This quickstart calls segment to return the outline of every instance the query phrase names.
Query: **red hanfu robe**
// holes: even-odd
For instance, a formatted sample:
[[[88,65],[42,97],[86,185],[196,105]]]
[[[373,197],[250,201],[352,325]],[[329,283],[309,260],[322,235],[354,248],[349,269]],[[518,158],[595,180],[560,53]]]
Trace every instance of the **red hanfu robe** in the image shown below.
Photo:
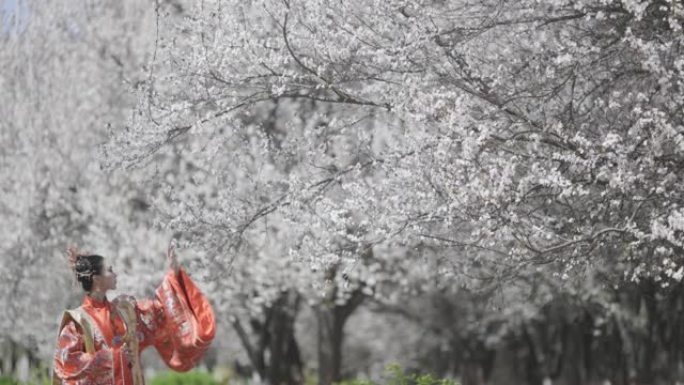
[[[215,335],[215,320],[211,305],[184,270],[180,269],[177,276],[172,270],[168,272],[154,294],[156,298],[136,301],[129,297],[118,297],[112,302],[106,300],[98,301],[86,295],[80,308],[66,313],[61,326],[54,361],[53,383],[68,385],[125,385],[142,384],[143,380],[139,368],[139,353],[147,347],[154,346],[166,364],[173,370],[186,371],[195,366],[209,346]],[[134,305],[135,325],[138,349],[134,362],[130,362],[121,349],[127,330],[116,305],[121,298]]]

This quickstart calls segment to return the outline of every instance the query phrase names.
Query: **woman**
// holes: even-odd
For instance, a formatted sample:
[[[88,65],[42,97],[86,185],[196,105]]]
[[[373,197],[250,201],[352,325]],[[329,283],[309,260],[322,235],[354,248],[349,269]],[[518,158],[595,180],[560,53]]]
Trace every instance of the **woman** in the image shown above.
[[[139,357],[142,350],[149,346],[154,346],[166,364],[172,369],[178,371],[188,371],[197,364],[213,339],[215,332],[215,320],[211,305],[178,263],[172,244],[166,253],[170,268],[155,293],[155,298],[137,301],[130,296],[120,296],[110,302],[107,298],[107,291],[116,288],[117,276],[102,256],[78,253],[75,249],[69,249],[69,261],[76,276],[86,294],[80,307],[65,312],[60,323],[58,342],[54,357],[53,384],[71,384],[144,385]]]

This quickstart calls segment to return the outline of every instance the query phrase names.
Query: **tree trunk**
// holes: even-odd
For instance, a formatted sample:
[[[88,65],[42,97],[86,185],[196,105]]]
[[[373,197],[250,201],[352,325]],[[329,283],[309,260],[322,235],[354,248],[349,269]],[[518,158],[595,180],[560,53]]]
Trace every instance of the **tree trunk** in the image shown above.
[[[321,306],[317,311],[318,325],[318,367],[319,385],[330,385],[341,380],[342,347],[343,341],[343,330],[346,319],[340,317],[336,307]]]
[[[283,384],[288,385],[302,384],[304,382],[302,362],[298,345],[296,341],[294,328],[295,316],[299,307],[300,298],[298,294],[289,293],[279,299],[279,306],[277,306],[269,324],[268,325],[270,337],[268,349],[271,354],[269,358],[269,364],[267,376],[270,384],[277,385]]]
[[[316,307],[316,311],[318,323],[318,363],[319,385],[329,385],[341,381],[342,377],[341,369],[342,365],[342,350],[344,335],[344,326],[348,318],[364,299],[361,289],[355,291],[347,302],[341,305],[337,305],[334,300],[336,289],[332,289],[328,294],[323,302]]]
[[[480,363],[475,360],[467,359],[461,365],[461,380],[463,385],[484,385],[485,383],[483,368],[481,367]]]
[[[299,308],[300,295],[292,290],[284,293],[266,310],[264,319],[250,319],[251,333],[248,332],[239,320],[233,321],[233,325],[246,351],[252,365],[252,369],[258,374],[259,378],[272,385],[296,385],[304,383],[303,368],[301,356],[294,331],[294,325]]]

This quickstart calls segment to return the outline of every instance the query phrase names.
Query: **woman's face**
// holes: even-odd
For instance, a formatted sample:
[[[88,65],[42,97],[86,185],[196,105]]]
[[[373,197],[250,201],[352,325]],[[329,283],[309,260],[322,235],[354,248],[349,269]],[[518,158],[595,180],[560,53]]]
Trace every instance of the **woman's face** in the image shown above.
[[[94,286],[100,291],[115,290],[117,282],[117,274],[113,270],[112,266],[105,262],[101,275],[94,276],[93,280]]]

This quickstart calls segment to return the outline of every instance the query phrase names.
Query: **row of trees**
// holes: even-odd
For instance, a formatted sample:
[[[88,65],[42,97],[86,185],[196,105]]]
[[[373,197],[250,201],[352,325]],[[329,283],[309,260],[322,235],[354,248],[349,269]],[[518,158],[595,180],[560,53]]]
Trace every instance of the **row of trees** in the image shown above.
[[[306,338],[296,326],[316,320],[315,357],[319,383],[329,384],[345,376],[342,353],[358,354],[345,340],[370,346],[376,337],[384,355],[398,358],[411,367],[459,377],[465,385],[509,381],[587,383],[594,381],[668,383],[681,378],[682,344],[681,178],[683,117],[682,2],[670,1],[425,1],[291,2],[286,0],[181,2],[160,0],[152,4],[120,3],[76,8],[66,2],[30,8],[30,25],[6,31],[2,53],[4,98],[3,147],[3,205],[2,251],[9,262],[0,268],[0,275],[13,289],[0,297],[11,313],[1,328],[22,341],[36,335],[45,356],[50,353],[53,319],[31,313],[58,312],[70,299],[39,289],[61,261],[56,255],[68,241],[84,244],[112,257],[132,278],[123,284],[141,293],[159,278],[164,237],[175,233],[192,253],[185,259],[214,300],[220,319],[233,330],[253,371],[268,383],[302,383],[307,362]],[[369,326],[363,339],[368,310],[385,320],[402,320],[381,333]]]

